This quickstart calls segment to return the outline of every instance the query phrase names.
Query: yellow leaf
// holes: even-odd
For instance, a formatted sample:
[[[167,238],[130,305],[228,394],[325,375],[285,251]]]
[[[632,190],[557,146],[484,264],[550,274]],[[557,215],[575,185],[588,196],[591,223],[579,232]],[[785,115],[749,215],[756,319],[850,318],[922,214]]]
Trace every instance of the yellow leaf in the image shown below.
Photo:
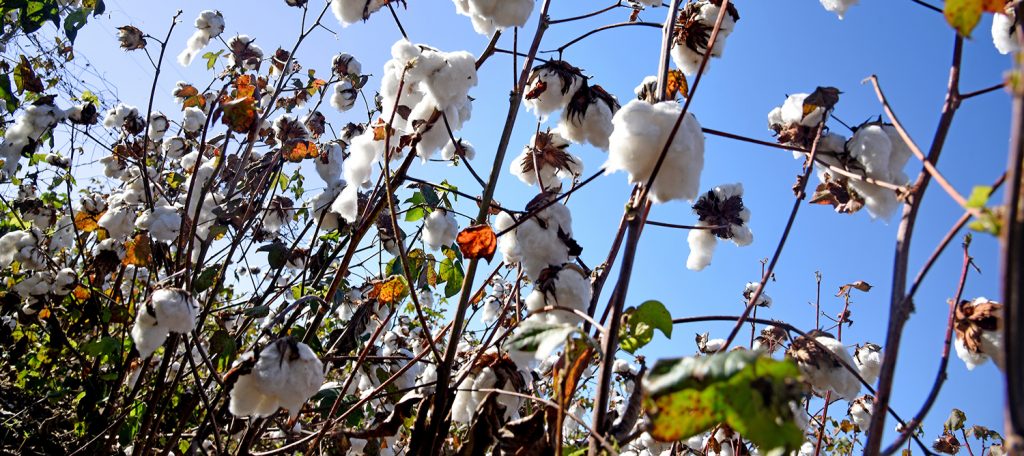
[[[376,284],[372,293],[376,294],[377,301],[382,304],[393,304],[402,300],[407,292],[406,287],[404,282],[400,276],[394,276],[385,282]]]
[[[75,298],[80,301],[83,301],[87,299],[91,296],[91,292],[86,288],[78,284],[72,293]]]
[[[983,12],[1004,12],[1005,0],[946,0],[943,9],[944,15],[948,23],[962,35],[965,37],[970,37],[971,33],[979,22]]]
[[[75,214],[74,223],[78,230],[86,233],[94,231],[98,228],[98,220],[105,212],[101,212],[96,214],[92,214],[85,211],[82,211]]]

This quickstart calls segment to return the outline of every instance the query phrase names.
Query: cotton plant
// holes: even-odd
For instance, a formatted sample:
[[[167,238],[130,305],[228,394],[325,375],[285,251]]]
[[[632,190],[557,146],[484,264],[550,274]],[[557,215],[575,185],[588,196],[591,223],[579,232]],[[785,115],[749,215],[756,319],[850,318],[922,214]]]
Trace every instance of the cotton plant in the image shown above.
[[[686,264],[689,270],[699,271],[711,264],[712,256],[718,239],[729,240],[738,246],[745,246],[753,243],[753,235],[749,227],[751,212],[743,203],[743,185],[738,183],[718,186],[701,196],[693,206],[693,212],[698,216],[697,229],[690,229],[688,236],[690,251]],[[766,303],[770,306],[770,297]]]
[[[491,36],[497,31],[512,27],[523,27],[533,11],[535,0],[453,0],[458,14],[469,17],[476,32],[486,36]]]
[[[856,348],[854,356],[855,365],[858,369],[862,378],[868,383],[871,384],[875,382],[879,375],[883,358],[882,346],[869,342]]]
[[[710,38],[721,9],[721,0],[699,0],[686,3],[680,10],[676,24],[671,56],[676,66],[686,75],[692,76],[697,74],[709,44]],[[740,18],[737,10],[733,3],[729,3],[717,37],[710,53],[710,57],[722,57],[727,39],[731,34]]]
[[[660,203],[675,200],[693,200],[698,197],[700,176],[704,163],[704,138],[700,125],[692,113],[687,113],[674,137],[668,142],[670,133],[683,108],[678,102],[670,101],[653,104],[639,100],[632,100],[620,109],[613,118],[613,129],[610,139],[608,159],[604,167],[607,174],[625,170],[630,184],[647,184],[661,153],[667,142],[668,149],[658,175],[649,191],[651,202]]]
[[[185,67],[189,66],[199,52],[208,45],[211,40],[220,36],[223,32],[225,28],[225,20],[223,16],[219,11],[206,10],[201,12],[194,22],[195,30],[188,40],[185,49],[179,54],[177,58],[180,65]]]
[[[1003,327],[1004,323],[1004,314],[1003,305],[997,302],[991,301],[983,297],[979,297],[969,301],[965,300],[958,303],[955,310],[954,323],[956,339],[954,345],[958,357],[963,360],[968,370],[973,370],[990,359],[1002,372],[1005,368],[1004,335]]]

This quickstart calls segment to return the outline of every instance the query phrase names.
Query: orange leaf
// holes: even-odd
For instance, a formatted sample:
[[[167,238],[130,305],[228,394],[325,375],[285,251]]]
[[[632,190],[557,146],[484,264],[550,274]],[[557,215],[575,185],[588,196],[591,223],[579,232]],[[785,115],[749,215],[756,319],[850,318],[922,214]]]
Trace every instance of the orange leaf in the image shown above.
[[[145,234],[139,234],[125,243],[126,250],[126,254],[122,263],[125,265],[132,265],[145,267],[149,265],[152,259],[152,249],[150,240]]]
[[[979,22],[983,12],[994,12],[1003,13],[1006,2],[1003,0],[946,0],[943,9],[944,15],[948,23],[962,35],[966,37],[970,37],[970,35]]]
[[[74,223],[78,230],[84,232],[94,232],[98,227],[98,219],[103,216],[104,211],[97,214],[92,214],[85,211],[82,211],[75,214]]]
[[[80,285],[78,285],[73,291],[73,295],[77,300],[82,301],[86,300],[91,296],[91,292],[86,288]]]
[[[483,258],[490,262],[495,252],[497,244],[497,238],[492,228],[487,225],[477,225],[466,228],[459,233],[457,238],[457,242],[464,257],[471,259],[476,259]]]
[[[371,293],[371,295],[375,294],[378,302],[382,304],[393,304],[402,300],[405,296],[407,290],[404,282],[400,276],[394,276],[385,282],[378,283],[374,285],[374,289]]]
[[[245,133],[249,131],[256,119],[255,99],[250,96],[222,102],[223,116],[221,121],[233,131],[239,133]]]
[[[296,142],[285,145],[282,154],[285,159],[291,162],[300,162],[305,159],[317,158],[319,155],[319,151],[315,143],[308,141],[296,141]]]

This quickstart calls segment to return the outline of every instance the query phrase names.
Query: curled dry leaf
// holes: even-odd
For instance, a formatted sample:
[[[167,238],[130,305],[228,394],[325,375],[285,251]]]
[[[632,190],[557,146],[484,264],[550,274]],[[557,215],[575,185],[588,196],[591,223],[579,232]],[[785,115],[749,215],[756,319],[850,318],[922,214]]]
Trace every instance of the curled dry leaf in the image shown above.
[[[1000,331],[1003,325],[1002,316],[1002,304],[991,301],[970,301],[964,300],[957,305],[955,316],[955,328],[958,340],[962,340],[966,348],[973,353],[982,353],[982,331]]]
[[[471,259],[476,259],[483,258],[490,262],[494,255],[497,245],[497,238],[492,228],[488,224],[471,226],[465,229],[460,232],[457,237],[457,243],[464,257]]]

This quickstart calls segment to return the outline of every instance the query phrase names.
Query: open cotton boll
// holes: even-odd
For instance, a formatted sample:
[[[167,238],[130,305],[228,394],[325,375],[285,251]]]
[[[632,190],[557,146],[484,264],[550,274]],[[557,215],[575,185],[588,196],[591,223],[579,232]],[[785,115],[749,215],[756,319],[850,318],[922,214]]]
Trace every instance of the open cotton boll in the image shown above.
[[[358,76],[362,74],[362,70],[361,63],[353,56],[347,53],[341,53],[334,56],[332,60],[332,73],[340,77]]]
[[[454,243],[458,232],[458,225],[457,221],[452,213],[439,207],[431,212],[424,222],[423,239],[427,246],[432,250],[438,250],[443,246],[448,246]]]
[[[692,76],[698,73],[703,56],[706,52],[711,33],[716,23],[721,8],[710,0],[700,0],[695,2],[686,4],[681,10],[677,25],[675,44],[672,48],[671,53],[674,63],[686,75]],[[728,36],[732,33],[739,18],[739,13],[731,2],[727,9],[711,52],[711,57],[722,57]]]
[[[467,97],[462,104],[451,105],[444,111],[444,115],[448,122],[446,127],[443,119],[436,122],[421,131],[420,140],[416,145],[415,152],[424,163],[433,157],[435,153],[449,142],[451,138],[448,128],[454,133],[460,130],[466,121],[470,119],[472,112],[472,105]],[[410,126],[414,126],[421,121],[426,125],[434,111],[438,108],[432,96],[426,95],[416,106],[410,115]]]
[[[638,100],[632,100],[613,116],[613,131],[610,138],[609,156],[605,166],[607,174],[622,170],[628,172],[630,184],[646,183],[649,178],[682,108],[677,102],[662,102],[654,105]],[[656,203],[679,199],[694,200],[698,195],[700,175],[704,160],[704,139],[700,125],[692,113],[688,112],[671,144],[658,176],[650,190],[650,199]]]
[[[579,89],[563,112],[558,127],[567,139],[575,143],[589,143],[598,148],[607,151],[609,143],[609,138],[613,129],[612,118],[620,106],[616,98],[607,92],[599,85],[585,86]]]
[[[343,168],[344,180],[351,185],[358,186],[363,184],[369,182],[373,167],[380,159],[383,154],[383,142],[374,139],[374,134],[372,130],[367,131],[353,138],[349,150],[350,156],[344,161]]]
[[[481,321],[487,325],[496,321],[500,315],[502,303],[499,299],[494,296],[488,296],[483,301],[481,308]]]
[[[186,149],[186,143],[184,138],[178,137],[173,137],[164,141],[162,145],[162,149],[166,157],[170,159],[179,159],[183,156]]]
[[[854,400],[859,393],[861,385],[857,377],[845,368],[837,359],[841,360],[848,366],[855,366],[855,362],[844,345],[829,334],[818,330],[814,330],[794,340],[787,352],[787,356],[795,359],[806,380],[816,392],[823,395],[828,391],[833,391],[840,397],[848,401]]]
[[[340,112],[345,112],[349,110],[354,106],[358,96],[358,90],[355,88],[350,80],[346,79],[333,85],[333,94],[330,100],[330,105]]]
[[[516,264],[521,261],[522,255],[515,229],[498,237],[498,249],[501,251],[505,264]],[[502,211],[496,217],[493,226],[496,233],[504,231],[512,227],[515,221],[509,213]]]
[[[798,124],[802,126],[813,127],[817,126],[822,119],[825,112],[825,108],[817,107],[805,116],[803,110],[804,102],[810,94],[804,93],[798,93],[788,96],[781,108],[780,114],[783,124]]]
[[[476,153],[474,146],[470,142],[460,139],[455,144],[449,139],[448,143],[441,150],[441,155],[442,159],[452,161],[457,156],[461,157],[467,160],[474,160]]]
[[[458,14],[469,17],[476,32],[486,36],[491,36],[496,31],[511,27],[521,27],[525,25],[533,9],[535,0],[453,0]]]
[[[551,60],[533,69],[527,82],[523,102],[528,110],[533,112],[543,121],[552,113],[567,106],[575,94],[585,83],[585,77],[580,70],[567,62],[559,60]]]
[[[1012,11],[1008,12],[994,14],[991,30],[992,37],[994,45],[999,52],[1004,55],[1014,53],[1020,51],[1020,46],[1016,37],[1015,18]]]
[[[172,242],[176,240],[178,236],[181,224],[181,217],[177,207],[168,204],[163,201],[154,206],[153,210],[147,210],[135,220],[135,227],[142,230],[147,230],[152,238],[159,241]]]
[[[200,109],[196,107],[189,107],[184,109],[184,116],[182,124],[182,129],[186,132],[192,134],[196,134],[202,129],[206,122],[206,114]]]
[[[746,301],[750,299],[759,286],[759,282],[748,282],[745,286],[743,296]],[[759,296],[755,305],[759,307],[771,307],[772,303],[772,298],[762,291],[762,292]]]
[[[583,159],[567,152],[570,143],[562,136],[560,129],[554,129],[534,134],[530,144],[524,148],[523,152],[510,162],[510,172],[522,182],[530,186],[537,185],[539,180],[545,190],[556,191],[562,187],[562,179],[566,178],[575,179],[583,173]]]
[[[869,124],[859,127],[848,143],[846,147],[850,154],[863,165],[867,174],[872,177],[885,181],[890,181],[890,157],[892,146],[889,136],[881,125]]]
[[[869,383],[874,383],[877,379],[881,369],[881,365],[883,357],[882,351],[879,345],[871,343],[867,343],[857,348],[854,357],[855,364],[859,371],[862,378]]]
[[[18,261],[23,268],[34,270],[46,268],[46,258],[38,246],[43,238],[41,233],[38,229],[34,228],[31,230],[23,230],[13,231],[3,235],[0,239],[0,267],[7,268],[13,261]]]
[[[197,54],[208,45],[211,39],[219,36],[225,30],[225,23],[223,15],[219,11],[205,10],[197,17],[194,24],[196,29],[187,41],[186,48],[178,55],[178,62],[183,66],[189,66]]]
[[[475,380],[475,376],[468,376],[458,385],[456,395],[452,406],[451,417],[452,421],[456,423],[471,423],[477,405],[473,399],[472,389]]]
[[[100,227],[104,228],[109,236],[114,239],[125,240],[135,230],[136,211],[128,203],[124,201],[123,196],[117,195],[111,197],[107,210],[99,219],[97,223]]]
[[[820,0],[820,2],[827,11],[837,14],[839,19],[843,19],[844,15],[848,8],[858,3],[859,0]]]
[[[287,338],[281,338],[267,345],[260,353],[250,373],[239,376],[230,393],[229,409],[235,416],[248,416],[267,417],[273,415],[281,407],[288,409],[293,420],[298,414],[302,405],[320,389],[324,382],[323,365],[312,350],[306,344]]]
[[[147,135],[151,141],[160,141],[164,136],[169,126],[169,122],[166,116],[160,112],[156,111],[150,115]]]
[[[354,223],[358,221],[359,210],[358,203],[358,186],[353,184],[349,184],[341,191],[331,205],[331,211],[337,214],[348,223]]]
[[[956,340],[955,345],[957,354],[971,370],[991,358],[993,362],[1000,370],[1004,370],[1005,363],[1003,347],[1003,327],[1004,321],[1002,304],[990,301],[982,296],[971,301],[964,300],[957,305],[954,319],[956,334]]]
[[[555,310],[546,312],[541,315],[547,323],[562,323],[572,325],[577,325],[584,321],[582,317],[570,311],[574,310],[586,313],[592,294],[591,284],[584,272],[573,264],[566,264],[561,266],[550,267],[541,272],[533,291],[526,297],[526,306],[530,312],[536,312],[547,306],[563,307],[571,310]]]
[[[332,12],[342,25],[347,26],[368,19],[371,14],[377,11],[387,4],[387,0],[331,0],[331,4]]]
[[[146,306],[150,306],[159,325],[166,327],[169,331],[177,333],[186,333],[194,329],[198,310],[198,304],[188,291],[175,288],[163,288],[153,292],[150,298],[150,303]]]
[[[237,35],[228,41],[228,47],[230,52],[228,56],[227,63],[227,68],[234,68],[237,66],[247,70],[253,70],[258,66],[264,57],[264,53],[261,47],[254,43],[254,39],[246,35]]]
[[[555,203],[521,224],[512,232],[505,234],[515,236],[514,244],[508,244],[508,240],[500,239],[499,244],[507,262],[511,261],[517,252],[525,273],[530,280],[537,281],[543,270],[551,266],[560,266],[570,260],[570,250],[567,240],[571,241],[572,233],[572,218],[568,208],[560,203]],[[505,224],[512,225],[506,220],[496,221],[496,229]]]
[[[850,403],[849,412],[853,422],[861,432],[866,432],[868,429],[873,411],[874,401],[874,397],[869,395],[866,395],[859,397]]]
[[[890,124],[883,124],[882,127],[890,139],[891,149],[889,159],[889,170],[890,182],[899,185],[904,185],[909,182],[909,178],[903,170],[913,154],[910,148],[900,135],[894,126]]]
[[[339,228],[340,215],[331,209],[334,202],[342,190],[346,186],[343,180],[330,185],[311,199],[308,204],[317,223],[319,223],[319,229],[323,231],[333,231]]]
[[[478,84],[475,57],[467,51],[443,52],[429,50],[423,52],[423,56],[434,56],[438,61],[436,67],[426,65],[430,70],[422,81],[424,92],[432,98],[441,110],[467,103],[469,90]]]
[[[321,178],[326,184],[331,185],[336,183],[341,180],[343,174],[344,150],[341,144],[335,143],[331,143],[327,148],[326,152],[313,160],[316,171]]]
[[[139,306],[139,312],[132,328],[131,335],[137,351],[143,359],[147,358],[161,346],[162,346],[169,333],[167,328],[159,324],[154,315],[150,314],[147,310],[146,306]]]

